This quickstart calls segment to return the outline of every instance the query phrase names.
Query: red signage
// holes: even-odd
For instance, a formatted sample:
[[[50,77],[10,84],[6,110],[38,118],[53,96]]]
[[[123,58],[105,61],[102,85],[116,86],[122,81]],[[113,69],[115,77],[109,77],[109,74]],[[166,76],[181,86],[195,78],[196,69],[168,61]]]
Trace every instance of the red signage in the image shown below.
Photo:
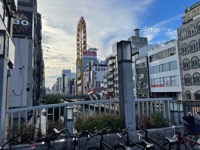
[[[83,52],[83,56],[97,56],[97,52],[84,51]]]

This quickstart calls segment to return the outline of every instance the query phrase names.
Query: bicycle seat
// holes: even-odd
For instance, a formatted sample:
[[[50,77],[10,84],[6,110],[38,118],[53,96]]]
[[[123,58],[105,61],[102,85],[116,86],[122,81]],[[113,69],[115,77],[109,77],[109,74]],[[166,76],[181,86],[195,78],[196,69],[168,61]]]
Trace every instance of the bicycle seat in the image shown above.
[[[76,133],[72,136],[75,138],[80,138],[81,137],[83,133],[81,132],[77,132],[79,133]]]
[[[173,138],[171,138],[165,137],[165,141],[166,139],[169,143],[174,144],[178,141],[177,140]]]
[[[146,146],[146,148],[153,148],[155,145],[148,142],[144,140],[142,140]]]

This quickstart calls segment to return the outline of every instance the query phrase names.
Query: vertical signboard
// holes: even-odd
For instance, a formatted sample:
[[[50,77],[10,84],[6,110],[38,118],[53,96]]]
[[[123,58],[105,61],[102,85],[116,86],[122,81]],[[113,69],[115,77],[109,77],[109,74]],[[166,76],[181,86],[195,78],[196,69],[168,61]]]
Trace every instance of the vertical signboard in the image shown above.
[[[14,15],[13,30],[13,36],[16,37],[20,37],[25,38],[23,37],[32,38],[32,21],[33,15],[32,17],[32,12],[24,11],[19,10],[18,12],[17,10],[15,17]]]

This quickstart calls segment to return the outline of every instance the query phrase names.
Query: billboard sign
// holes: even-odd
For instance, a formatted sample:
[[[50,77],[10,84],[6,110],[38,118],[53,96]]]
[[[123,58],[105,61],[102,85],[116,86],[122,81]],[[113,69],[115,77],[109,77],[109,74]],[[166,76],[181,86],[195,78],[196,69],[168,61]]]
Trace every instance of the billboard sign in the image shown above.
[[[97,56],[97,52],[89,51],[83,51],[83,56]]]
[[[13,36],[16,37],[30,37],[31,39],[32,35],[32,21],[33,15],[32,17],[32,12],[24,11],[19,10],[18,12],[17,10],[15,17],[14,15],[13,30]]]

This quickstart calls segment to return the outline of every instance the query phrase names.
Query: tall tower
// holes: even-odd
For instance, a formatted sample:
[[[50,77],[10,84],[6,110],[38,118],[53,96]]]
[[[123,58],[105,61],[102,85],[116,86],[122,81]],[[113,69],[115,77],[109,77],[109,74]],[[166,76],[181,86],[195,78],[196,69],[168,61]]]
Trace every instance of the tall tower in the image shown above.
[[[77,52],[76,69],[76,86],[77,90],[76,94],[81,94],[79,95],[83,94],[83,71],[84,73],[83,66],[83,51],[87,51],[87,40],[86,36],[87,38],[86,29],[86,23],[84,19],[84,17],[81,17],[78,23],[77,30]]]

